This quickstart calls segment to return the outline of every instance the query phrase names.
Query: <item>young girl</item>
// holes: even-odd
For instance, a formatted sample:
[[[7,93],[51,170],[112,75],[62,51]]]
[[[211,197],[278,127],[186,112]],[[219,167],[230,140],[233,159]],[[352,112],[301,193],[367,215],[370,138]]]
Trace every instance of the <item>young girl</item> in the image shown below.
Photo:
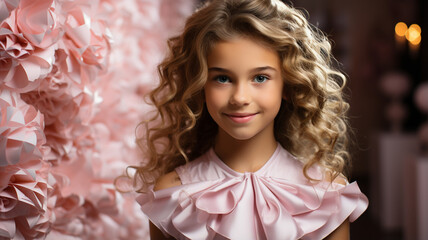
[[[151,221],[151,239],[177,238],[183,239],[349,239],[349,221],[353,221],[367,209],[368,202],[355,183],[348,183],[343,173],[348,157],[346,112],[349,106],[341,97],[346,78],[333,68],[329,41],[318,30],[309,25],[303,14],[277,0],[215,0],[206,4],[189,18],[182,34],[169,40],[169,54],[159,66],[160,84],[149,96],[158,114],[145,125],[145,137],[138,140],[149,157],[144,166],[138,167],[135,181],[143,183],[137,200]]]

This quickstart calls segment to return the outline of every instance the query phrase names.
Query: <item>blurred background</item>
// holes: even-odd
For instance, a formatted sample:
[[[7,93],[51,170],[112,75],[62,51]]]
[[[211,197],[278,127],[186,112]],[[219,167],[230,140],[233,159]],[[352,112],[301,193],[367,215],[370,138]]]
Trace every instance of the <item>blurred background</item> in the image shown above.
[[[427,227],[428,209],[425,205],[428,201],[427,135],[428,125],[428,47],[427,43],[428,11],[428,2],[423,0],[366,0],[356,1],[322,0],[317,1],[303,0],[287,1],[296,7],[305,9],[311,23],[324,31],[333,42],[333,54],[343,64],[342,69],[348,76],[348,94],[351,107],[349,117],[355,136],[355,143],[352,149],[353,165],[351,179],[358,182],[362,190],[369,198],[370,202],[369,209],[351,227],[351,239],[428,239]]]

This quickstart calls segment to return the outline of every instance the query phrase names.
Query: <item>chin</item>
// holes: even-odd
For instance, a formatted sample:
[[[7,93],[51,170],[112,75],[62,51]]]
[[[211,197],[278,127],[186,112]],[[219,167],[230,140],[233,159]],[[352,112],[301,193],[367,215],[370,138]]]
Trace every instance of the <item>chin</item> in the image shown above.
[[[246,133],[242,134],[238,133],[228,133],[233,139],[241,141],[249,140],[255,136],[254,134],[250,134]]]

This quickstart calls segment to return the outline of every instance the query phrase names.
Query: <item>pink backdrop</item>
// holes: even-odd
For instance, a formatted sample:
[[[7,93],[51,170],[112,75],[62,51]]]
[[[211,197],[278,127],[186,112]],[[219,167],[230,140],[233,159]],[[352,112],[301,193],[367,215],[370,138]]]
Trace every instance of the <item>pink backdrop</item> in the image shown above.
[[[194,9],[192,0],[0,0],[0,201],[0,239],[144,239],[148,236],[147,222],[134,200],[134,194],[121,194],[114,190],[113,179],[123,173],[126,166],[137,163],[141,157],[136,147],[134,131],[137,124],[149,109],[141,97],[156,83],[155,67],[165,53],[165,39],[181,28],[185,19]]]

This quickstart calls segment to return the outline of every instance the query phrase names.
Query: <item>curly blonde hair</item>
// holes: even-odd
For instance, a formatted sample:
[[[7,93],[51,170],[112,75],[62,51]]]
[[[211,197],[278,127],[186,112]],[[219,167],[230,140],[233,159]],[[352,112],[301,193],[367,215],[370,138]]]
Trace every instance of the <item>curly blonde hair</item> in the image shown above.
[[[303,13],[277,0],[215,0],[207,3],[188,18],[183,33],[168,40],[169,54],[158,67],[160,83],[149,95],[151,103],[156,107],[157,113],[153,118],[140,124],[138,129],[143,128],[141,136],[137,136],[137,142],[148,158],[144,165],[136,167],[135,183],[143,183],[140,192],[146,186],[154,183],[158,177],[200,156],[212,146],[218,127],[209,114],[204,103],[204,94],[203,90],[208,74],[206,56],[217,42],[226,41],[239,36],[251,38],[266,44],[277,51],[283,66],[284,88],[286,99],[282,102],[279,114],[275,119],[275,138],[284,148],[304,162],[304,175],[311,180],[307,172],[310,167],[317,164],[322,166],[333,173],[333,179],[344,171],[349,155],[347,149],[347,124],[346,113],[349,106],[344,100],[342,91],[346,82],[345,76],[334,68],[334,59],[331,54],[331,46],[325,35],[309,24]]]

